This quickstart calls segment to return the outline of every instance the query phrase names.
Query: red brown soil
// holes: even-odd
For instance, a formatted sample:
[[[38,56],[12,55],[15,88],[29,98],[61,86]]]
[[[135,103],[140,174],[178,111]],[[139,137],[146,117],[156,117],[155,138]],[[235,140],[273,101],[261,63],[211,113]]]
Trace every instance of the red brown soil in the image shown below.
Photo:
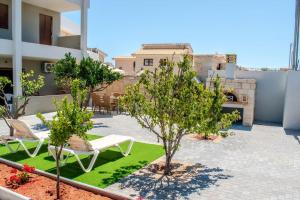
[[[188,163],[183,163],[176,160],[173,160],[172,164],[171,165],[172,169],[172,173],[168,176],[168,180],[178,181],[182,182],[186,182],[190,181],[193,177],[199,174],[203,170],[203,166],[199,164],[200,165],[192,165]],[[163,175],[165,166],[165,161],[162,159],[158,159],[148,166],[134,173],[137,175],[145,176],[145,175],[157,180],[161,179]]]
[[[220,141],[224,138],[221,136],[215,135],[211,135],[207,138],[206,139],[203,135],[199,134],[192,134],[188,136],[190,137],[189,138],[193,140],[197,140],[200,141],[202,140],[211,141],[215,143],[221,142]]]
[[[41,176],[34,174],[30,174],[31,178],[29,183],[22,185],[16,189],[11,189],[11,190],[30,198],[34,200],[56,200],[56,183],[54,180]],[[76,199],[85,200],[112,200],[109,198],[105,197],[83,190],[74,187],[63,183],[61,183],[61,200],[72,200]],[[12,168],[4,164],[0,164],[0,186],[8,188],[5,183],[5,178],[9,178],[12,174],[10,172]]]

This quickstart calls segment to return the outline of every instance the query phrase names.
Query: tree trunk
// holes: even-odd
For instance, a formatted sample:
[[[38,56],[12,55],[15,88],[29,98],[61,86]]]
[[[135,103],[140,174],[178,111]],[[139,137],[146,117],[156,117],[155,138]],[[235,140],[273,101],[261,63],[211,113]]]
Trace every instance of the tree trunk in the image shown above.
[[[56,168],[57,174],[56,189],[56,199],[59,200],[60,198],[60,150],[58,153],[57,148],[57,147],[55,148],[56,154]]]
[[[166,176],[170,176],[172,171],[171,161],[171,157],[170,153],[166,153],[166,158],[164,171],[164,175]]]
[[[88,107],[90,100],[92,94],[94,90],[93,88],[90,88],[88,94],[86,102],[84,108],[86,109]]]
[[[9,127],[10,131],[10,135],[11,137],[14,136],[14,128],[10,126]]]

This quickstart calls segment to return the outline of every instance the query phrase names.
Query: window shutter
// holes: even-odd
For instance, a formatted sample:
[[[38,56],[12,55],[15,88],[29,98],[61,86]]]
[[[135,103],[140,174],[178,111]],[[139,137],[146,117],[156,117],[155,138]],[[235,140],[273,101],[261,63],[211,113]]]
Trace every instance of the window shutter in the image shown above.
[[[0,28],[4,29],[8,29],[8,5],[2,4],[0,4]]]

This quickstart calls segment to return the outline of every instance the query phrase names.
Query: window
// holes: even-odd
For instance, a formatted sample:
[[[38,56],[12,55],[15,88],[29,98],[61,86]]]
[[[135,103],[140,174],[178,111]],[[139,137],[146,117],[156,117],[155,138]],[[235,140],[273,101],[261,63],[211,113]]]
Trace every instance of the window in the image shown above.
[[[153,66],[153,59],[144,59],[144,66]]]
[[[0,4],[0,28],[4,29],[8,29],[8,5],[2,4]]]
[[[133,70],[135,73],[136,67],[136,62],[134,60],[133,65]]]
[[[160,59],[160,65],[162,66],[166,66],[167,64],[167,59]]]

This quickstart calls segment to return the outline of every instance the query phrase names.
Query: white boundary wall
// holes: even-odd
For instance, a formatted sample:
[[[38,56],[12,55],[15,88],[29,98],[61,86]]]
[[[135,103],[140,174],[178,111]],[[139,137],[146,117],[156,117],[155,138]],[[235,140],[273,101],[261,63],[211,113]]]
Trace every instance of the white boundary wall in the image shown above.
[[[277,71],[237,71],[236,78],[247,78],[256,79],[256,86],[255,113],[254,115],[255,121],[269,122],[276,123],[282,123],[283,119],[284,104],[287,72]]]
[[[296,130],[300,130],[300,72],[292,71],[288,73],[287,83],[285,101],[284,109],[283,126],[286,129]]]
[[[70,101],[72,100],[71,96],[67,94],[68,95],[56,95],[38,96],[33,96],[31,97],[28,105],[27,106],[25,111],[26,115],[34,115],[38,113],[47,113],[56,111],[55,105],[54,104],[54,100],[59,101],[60,101],[66,96]]]

